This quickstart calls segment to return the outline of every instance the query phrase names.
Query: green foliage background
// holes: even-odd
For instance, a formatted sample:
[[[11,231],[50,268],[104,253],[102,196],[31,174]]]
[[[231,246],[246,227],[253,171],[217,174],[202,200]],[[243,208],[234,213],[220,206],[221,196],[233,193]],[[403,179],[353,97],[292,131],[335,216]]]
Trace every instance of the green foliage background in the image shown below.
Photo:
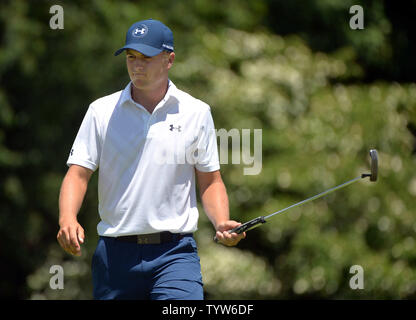
[[[226,248],[212,243],[213,229],[202,210],[198,231],[195,235],[198,242],[207,299],[291,299],[314,298],[337,299],[412,299],[416,297],[416,220],[414,212],[416,189],[415,163],[416,97],[414,52],[416,42],[411,32],[416,6],[415,1],[396,4],[392,1],[274,1],[270,0],[120,1],[2,1],[0,8],[0,246],[1,297],[24,299],[92,299],[90,263],[97,239],[97,176],[93,177],[78,219],[86,231],[86,241],[81,258],[66,255],[56,242],[59,188],[65,172],[68,153],[89,102],[123,88],[129,80],[122,57],[114,57],[113,52],[123,44],[126,29],[134,22],[151,17],[164,21],[174,31],[176,58],[170,77],[178,87],[210,104],[217,129],[262,129],[262,171],[258,176],[243,175],[244,164],[222,165],[222,174],[228,190],[232,218],[242,222],[271,213],[353,178],[368,170],[368,150],[375,147],[379,152],[379,181],[374,184],[366,180],[270,220],[260,228],[248,232],[247,238],[234,248]],[[365,11],[365,30],[350,30],[349,7],[359,3]],[[65,290],[49,289],[50,266],[60,264],[65,270]],[[65,15],[64,30],[51,30],[49,8],[54,4],[62,5]],[[352,265],[361,265],[365,273],[365,290],[352,290],[349,285]]]

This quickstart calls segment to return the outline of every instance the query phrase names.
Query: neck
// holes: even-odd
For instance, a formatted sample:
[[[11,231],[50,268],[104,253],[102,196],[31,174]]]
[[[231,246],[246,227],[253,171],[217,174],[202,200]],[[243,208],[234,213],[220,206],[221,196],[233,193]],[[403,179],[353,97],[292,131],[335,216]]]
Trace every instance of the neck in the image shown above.
[[[148,90],[136,88],[132,82],[131,87],[131,95],[133,100],[141,105],[150,113],[152,113],[157,105],[165,96],[168,89],[168,79],[159,86],[155,88],[149,89]]]

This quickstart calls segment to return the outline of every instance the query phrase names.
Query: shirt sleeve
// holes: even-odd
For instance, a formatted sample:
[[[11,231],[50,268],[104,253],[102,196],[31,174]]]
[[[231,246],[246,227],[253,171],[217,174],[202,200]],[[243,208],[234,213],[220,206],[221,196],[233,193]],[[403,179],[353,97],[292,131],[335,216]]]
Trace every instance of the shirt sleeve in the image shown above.
[[[202,119],[199,133],[197,146],[198,154],[196,158],[195,168],[200,171],[205,172],[210,172],[219,170],[220,168],[217,143],[216,132],[213,119],[209,107]]]
[[[98,119],[96,114],[92,107],[90,106],[85,115],[78,132],[74,142],[67,161],[67,165],[69,166],[73,164],[79,165],[95,171],[99,165],[101,150],[100,128]]]

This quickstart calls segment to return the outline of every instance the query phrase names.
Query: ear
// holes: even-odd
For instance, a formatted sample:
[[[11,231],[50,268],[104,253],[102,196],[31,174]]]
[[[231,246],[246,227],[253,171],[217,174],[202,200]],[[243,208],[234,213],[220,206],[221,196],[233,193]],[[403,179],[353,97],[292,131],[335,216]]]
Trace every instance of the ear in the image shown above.
[[[169,70],[172,66],[175,58],[175,54],[174,52],[170,52],[168,58],[168,62],[167,67]]]

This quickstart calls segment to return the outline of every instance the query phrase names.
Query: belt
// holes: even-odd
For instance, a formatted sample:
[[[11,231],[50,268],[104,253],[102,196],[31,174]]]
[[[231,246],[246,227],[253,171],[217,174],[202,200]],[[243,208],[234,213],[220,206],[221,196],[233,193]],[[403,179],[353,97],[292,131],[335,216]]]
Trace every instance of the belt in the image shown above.
[[[185,236],[189,235],[190,234],[185,234],[173,233],[166,231],[164,232],[147,234],[137,235],[121,236],[114,238],[118,241],[129,242],[133,242],[139,244],[158,244],[170,242],[175,241],[177,241],[181,239]]]

